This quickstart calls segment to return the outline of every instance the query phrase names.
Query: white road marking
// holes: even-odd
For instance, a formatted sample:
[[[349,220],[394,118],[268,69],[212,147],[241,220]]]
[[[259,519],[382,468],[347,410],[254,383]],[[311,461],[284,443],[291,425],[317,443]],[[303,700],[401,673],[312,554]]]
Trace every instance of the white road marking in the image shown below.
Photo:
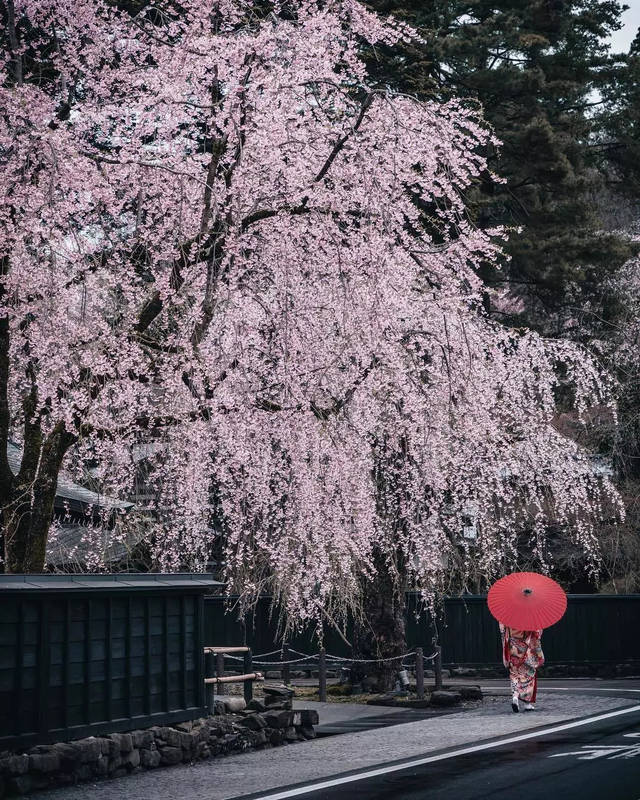
[[[367,770],[354,775],[344,776],[324,780],[301,787],[260,795],[256,800],[285,800],[311,792],[334,787],[396,772],[427,764],[498,747],[504,745],[544,736],[619,716],[640,711],[640,704],[631,707],[590,717],[585,719],[554,726],[553,728],[518,735],[496,741],[461,748],[454,751],[436,755],[417,758],[398,764],[393,764]]]
[[[550,755],[549,758],[553,758],[571,756],[577,756],[577,760],[591,760],[603,757],[608,759],[627,758],[632,758],[640,755],[640,745],[624,745],[596,746],[585,745],[578,751],[574,751]]]

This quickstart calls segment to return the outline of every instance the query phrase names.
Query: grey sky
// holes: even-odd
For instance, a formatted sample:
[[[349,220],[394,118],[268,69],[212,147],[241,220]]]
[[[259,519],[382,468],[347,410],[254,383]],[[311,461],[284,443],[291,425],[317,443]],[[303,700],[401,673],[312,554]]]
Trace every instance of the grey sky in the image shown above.
[[[611,38],[612,52],[627,52],[640,27],[640,0],[625,0],[625,4],[631,7],[622,15],[623,28],[613,34]]]

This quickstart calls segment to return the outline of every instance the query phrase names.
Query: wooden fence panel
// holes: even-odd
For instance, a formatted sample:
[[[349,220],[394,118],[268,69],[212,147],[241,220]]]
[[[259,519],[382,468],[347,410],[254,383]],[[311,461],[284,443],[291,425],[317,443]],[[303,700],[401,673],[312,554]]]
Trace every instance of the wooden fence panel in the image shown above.
[[[95,733],[117,731],[196,718],[205,714],[203,674],[203,592],[216,583],[207,576],[103,576],[24,576],[22,586],[18,576],[0,576],[0,748],[85,737]]]

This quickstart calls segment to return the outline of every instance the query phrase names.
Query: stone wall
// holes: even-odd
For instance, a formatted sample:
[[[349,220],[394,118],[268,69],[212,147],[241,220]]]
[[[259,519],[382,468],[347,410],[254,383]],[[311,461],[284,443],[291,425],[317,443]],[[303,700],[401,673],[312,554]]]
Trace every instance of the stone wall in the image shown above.
[[[631,660],[621,663],[584,662],[579,664],[556,662],[549,662],[538,670],[539,678],[584,678],[595,677],[608,679],[640,676],[640,661]],[[506,676],[506,670],[502,665],[496,666],[487,665],[480,667],[449,665],[449,670],[443,670],[444,677],[484,678],[501,678]]]
[[[215,715],[188,722],[122,733],[117,733],[46,745],[38,745],[26,751],[0,753],[0,798],[26,794],[37,790],[103,778],[120,777],[143,770],[196,761],[252,749],[261,749],[315,738],[314,725],[319,722],[316,710],[293,711],[287,691],[272,690],[263,700],[252,700],[247,708],[240,697],[221,698],[215,701]]]

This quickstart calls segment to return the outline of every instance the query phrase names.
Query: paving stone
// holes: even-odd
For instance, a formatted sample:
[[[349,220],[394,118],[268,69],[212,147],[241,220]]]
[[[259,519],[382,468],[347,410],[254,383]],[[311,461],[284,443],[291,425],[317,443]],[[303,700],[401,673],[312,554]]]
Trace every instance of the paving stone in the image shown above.
[[[482,691],[479,686],[456,686],[455,688],[460,694],[463,700],[482,700],[483,696]]]
[[[430,696],[430,703],[434,706],[453,706],[460,702],[461,698],[461,694],[459,692],[447,691],[441,690],[443,691],[433,691]]]

